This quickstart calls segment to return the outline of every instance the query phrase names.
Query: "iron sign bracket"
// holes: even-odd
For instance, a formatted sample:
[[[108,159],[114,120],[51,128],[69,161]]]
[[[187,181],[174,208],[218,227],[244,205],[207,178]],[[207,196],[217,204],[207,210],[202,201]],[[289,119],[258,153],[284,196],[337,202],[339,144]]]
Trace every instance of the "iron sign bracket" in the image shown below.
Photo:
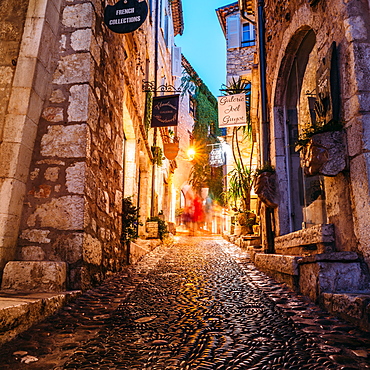
[[[145,92],[167,93],[180,93],[182,92],[181,88],[177,88],[172,85],[166,84],[156,87],[154,81],[149,81],[143,80],[142,83],[142,91]]]

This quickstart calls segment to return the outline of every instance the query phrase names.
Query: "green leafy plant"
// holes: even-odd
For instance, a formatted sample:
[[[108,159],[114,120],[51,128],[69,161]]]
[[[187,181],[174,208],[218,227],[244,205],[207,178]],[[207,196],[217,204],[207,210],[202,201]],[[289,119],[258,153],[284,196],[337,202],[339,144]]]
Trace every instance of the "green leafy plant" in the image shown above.
[[[228,201],[233,203],[234,207],[238,209],[238,201],[240,201],[242,210],[245,211],[249,211],[250,207],[250,193],[251,191],[253,178],[251,169],[249,167],[245,166],[239,161],[237,161],[234,168],[229,173],[228,192],[227,190],[226,196]]]
[[[157,146],[152,146],[151,149],[153,157],[153,163],[157,164],[158,166],[162,166],[162,161],[163,153],[162,148],[161,148]]]
[[[218,124],[218,105],[217,100],[190,65],[185,62],[184,67],[186,72],[182,78],[182,94],[188,93],[191,94],[191,98],[194,102],[195,111],[194,118],[194,126],[192,134],[193,140],[192,146],[196,149],[196,154],[192,162],[192,168],[189,179],[189,182],[195,190],[199,193],[201,189],[205,187],[209,188],[209,195],[216,201],[222,202],[221,194],[223,190],[222,187],[223,179],[222,168],[214,168],[209,165],[209,154],[212,148],[210,144],[219,143],[218,137],[221,133]]]
[[[122,229],[121,240],[124,242],[135,241],[138,237],[138,226],[141,225],[139,218],[139,208],[135,207],[132,202],[132,197],[127,197],[123,198],[122,209],[122,215],[121,213],[122,221]]]
[[[254,173],[255,175],[256,176],[257,176],[265,172],[275,173],[275,169],[274,166],[270,165],[272,164],[268,162],[264,162],[266,163],[261,167],[256,169]]]
[[[308,125],[308,127],[302,130],[302,132],[299,136],[297,141],[295,142],[295,146],[299,151],[303,147],[307,145],[311,138],[313,136],[317,134],[328,132],[340,131],[343,130],[344,124],[342,121],[332,120],[326,123],[316,122],[318,123]]]
[[[247,121],[245,126],[233,127],[232,136],[232,152],[234,160],[234,169],[227,174],[229,175],[228,188],[226,194],[226,199],[234,204],[234,208],[238,208],[238,202],[240,202],[243,211],[248,211],[250,208],[250,195],[252,187],[253,176],[252,175],[252,165],[254,150],[254,142],[252,138],[252,126],[250,118],[251,88],[251,82],[242,78],[237,79],[233,78],[227,85],[223,85],[223,90],[226,95],[245,93],[246,101],[246,113]],[[241,142],[245,143],[249,140],[251,148],[247,162],[249,163],[244,163],[245,159],[243,156],[240,144]]]

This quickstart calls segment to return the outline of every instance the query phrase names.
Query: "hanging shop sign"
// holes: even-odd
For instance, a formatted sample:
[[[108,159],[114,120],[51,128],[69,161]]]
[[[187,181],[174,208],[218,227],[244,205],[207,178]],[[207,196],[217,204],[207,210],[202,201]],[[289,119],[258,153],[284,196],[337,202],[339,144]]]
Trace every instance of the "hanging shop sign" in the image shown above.
[[[246,100],[246,96],[244,92],[240,94],[228,95],[218,97],[218,107],[219,127],[225,127],[240,126],[247,125]]]
[[[175,95],[163,96],[153,98],[152,115],[151,127],[156,127],[177,126],[178,122],[178,114],[179,98],[179,94]]]
[[[163,149],[165,157],[170,160],[174,160],[176,158],[179,151],[179,142],[174,142],[176,143],[164,143],[163,145]]]
[[[212,167],[219,167],[224,165],[225,163],[226,165],[226,156],[224,150],[223,150],[221,145],[214,145],[212,149],[209,154],[209,165]]]
[[[105,9],[104,14],[104,22],[111,31],[122,34],[132,32],[138,29],[143,23],[145,21],[148,14],[148,6],[145,0],[140,2],[137,0],[119,0],[116,4],[112,6],[108,5]]]

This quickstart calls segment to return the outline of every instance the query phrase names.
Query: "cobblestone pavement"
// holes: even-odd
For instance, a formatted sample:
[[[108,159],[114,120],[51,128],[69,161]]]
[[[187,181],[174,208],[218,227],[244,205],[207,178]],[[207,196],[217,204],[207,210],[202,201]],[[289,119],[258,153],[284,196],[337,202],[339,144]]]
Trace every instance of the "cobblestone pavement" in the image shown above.
[[[246,253],[220,238],[180,238],[172,245],[163,246],[152,252],[138,264],[93,290],[89,291],[63,309],[56,315],[37,325],[0,349],[1,369],[153,369],[196,369],[200,370],[223,369],[370,369],[370,335],[334,318],[292,291],[261,273],[250,264]]]

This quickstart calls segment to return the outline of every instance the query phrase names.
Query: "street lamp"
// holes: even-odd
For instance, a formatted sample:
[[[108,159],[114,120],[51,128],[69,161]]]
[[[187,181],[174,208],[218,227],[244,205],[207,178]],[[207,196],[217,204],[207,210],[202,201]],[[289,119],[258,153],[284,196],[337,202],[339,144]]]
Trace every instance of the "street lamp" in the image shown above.
[[[188,148],[187,152],[187,156],[190,161],[194,160],[194,159],[196,152],[194,148],[190,147],[191,148]]]

